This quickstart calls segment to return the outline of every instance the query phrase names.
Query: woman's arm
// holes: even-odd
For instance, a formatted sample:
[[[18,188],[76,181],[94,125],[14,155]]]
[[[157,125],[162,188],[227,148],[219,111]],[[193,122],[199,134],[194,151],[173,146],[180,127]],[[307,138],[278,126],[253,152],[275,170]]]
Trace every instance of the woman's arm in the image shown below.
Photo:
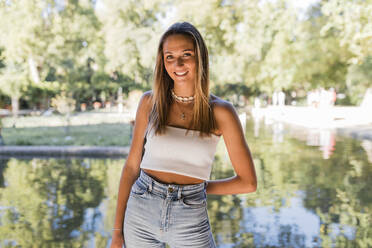
[[[238,116],[233,106],[228,102],[219,99],[214,105],[214,113],[218,128],[222,133],[232,165],[236,174],[234,177],[218,180],[208,181],[207,194],[216,194],[220,195],[231,194],[237,194],[255,192],[257,187],[257,180],[253,160],[250,151],[246,142],[244,133]]]
[[[139,175],[141,159],[142,158],[143,144],[146,131],[148,123],[148,116],[151,106],[151,92],[149,91],[142,96],[137,109],[136,117],[134,126],[133,131],[132,141],[129,153],[124,166],[122,172],[119,185],[119,189],[117,203],[116,213],[114,225],[114,233],[113,238],[116,232],[121,235],[121,231],[123,228],[123,224],[125,213],[127,201],[129,197],[130,191],[133,184]]]

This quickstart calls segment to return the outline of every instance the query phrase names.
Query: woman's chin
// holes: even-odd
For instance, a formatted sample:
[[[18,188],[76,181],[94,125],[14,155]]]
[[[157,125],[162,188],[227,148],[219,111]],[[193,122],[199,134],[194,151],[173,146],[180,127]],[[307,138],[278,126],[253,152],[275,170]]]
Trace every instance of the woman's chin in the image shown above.
[[[192,79],[187,77],[188,78],[174,78],[173,80],[177,85],[177,83],[181,84],[190,83],[192,82]]]

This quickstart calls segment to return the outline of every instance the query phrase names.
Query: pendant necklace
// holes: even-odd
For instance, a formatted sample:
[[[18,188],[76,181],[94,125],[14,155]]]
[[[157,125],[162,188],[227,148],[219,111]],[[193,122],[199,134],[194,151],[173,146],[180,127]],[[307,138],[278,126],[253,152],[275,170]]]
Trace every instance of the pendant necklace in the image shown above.
[[[178,106],[178,102],[185,103],[190,103],[194,101],[194,96],[188,97],[181,97],[176,95],[173,90],[171,90],[172,96],[175,100],[175,105],[177,105],[178,110],[181,112],[180,117],[184,122],[186,120],[186,116],[185,112],[181,110],[180,106]]]
[[[186,120],[186,116],[185,112],[181,110],[180,105],[179,107],[177,101],[175,101],[175,105],[176,105],[179,111],[180,112],[181,112],[179,115],[182,120],[185,121]]]

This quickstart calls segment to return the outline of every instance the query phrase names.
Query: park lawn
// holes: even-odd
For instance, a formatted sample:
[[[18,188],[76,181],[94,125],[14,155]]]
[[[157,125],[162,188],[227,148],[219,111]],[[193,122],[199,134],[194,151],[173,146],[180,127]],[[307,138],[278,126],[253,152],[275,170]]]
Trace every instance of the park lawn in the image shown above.
[[[131,128],[130,124],[118,123],[112,124],[108,124],[103,124],[71,126],[70,125],[68,134],[65,133],[65,127],[61,126],[53,127],[40,127],[18,128],[7,127],[2,129],[2,134],[5,145],[28,145],[32,146],[43,145],[49,145],[60,146],[64,145],[77,146],[126,146],[130,144],[130,138]]]

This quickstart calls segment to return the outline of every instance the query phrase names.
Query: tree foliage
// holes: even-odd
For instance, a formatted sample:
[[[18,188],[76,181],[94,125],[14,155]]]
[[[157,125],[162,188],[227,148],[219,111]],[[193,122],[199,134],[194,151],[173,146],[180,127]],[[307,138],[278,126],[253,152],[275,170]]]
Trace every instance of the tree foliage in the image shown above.
[[[35,98],[28,96],[44,92],[43,98],[50,98],[62,91],[70,92],[78,102],[90,103],[96,100],[114,100],[117,90],[121,87],[126,94],[136,88],[145,90],[151,88],[157,45],[161,35],[169,25],[177,21],[189,21],[199,29],[206,41],[210,54],[212,91],[222,92],[224,97],[234,94],[249,97],[264,93],[269,94],[276,90],[293,91],[305,91],[320,87],[334,87],[339,92],[346,93],[349,104],[358,104],[365,90],[372,85],[370,74],[371,69],[372,43],[371,27],[372,5],[370,0],[328,0],[316,1],[304,11],[298,8],[293,0],[259,1],[218,0],[202,1],[198,0],[182,1],[158,0],[154,1],[140,0],[116,1],[98,0],[63,1],[49,0],[41,1],[31,0],[9,1],[0,1],[0,31],[4,34],[0,38],[0,94],[26,99],[31,106],[37,104]],[[235,93],[234,89],[245,89]]]

